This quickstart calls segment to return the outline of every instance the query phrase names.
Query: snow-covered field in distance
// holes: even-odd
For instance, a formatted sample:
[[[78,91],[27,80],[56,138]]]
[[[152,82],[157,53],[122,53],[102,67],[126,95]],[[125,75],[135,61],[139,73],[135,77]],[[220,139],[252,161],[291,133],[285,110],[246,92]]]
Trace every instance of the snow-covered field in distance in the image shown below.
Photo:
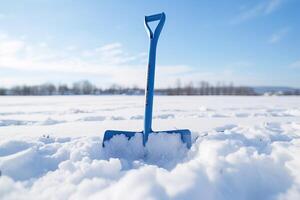
[[[161,134],[151,137],[147,146],[143,149],[140,136],[129,141],[121,137],[115,138],[104,150],[101,146],[103,134],[106,129],[141,131],[143,126],[144,96],[47,96],[43,97],[0,97],[0,168],[1,172],[0,183],[0,199],[172,199],[300,199],[300,97],[241,97],[219,96],[155,96],[153,130],[166,130],[187,128],[192,131],[194,143],[191,149],[187,150],[179,141],[179,137]]]

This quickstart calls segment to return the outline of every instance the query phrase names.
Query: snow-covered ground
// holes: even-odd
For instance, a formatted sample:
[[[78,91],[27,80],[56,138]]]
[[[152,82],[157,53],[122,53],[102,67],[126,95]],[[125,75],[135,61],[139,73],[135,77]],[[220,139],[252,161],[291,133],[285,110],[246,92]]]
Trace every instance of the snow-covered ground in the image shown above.
[[[54,96],[50,97],[0,97],[0,199],[200,199],[300,199],[300,97],[224,97],[220,96],[202,97],[155,97],[153,130],[163,130],[189,128],[193,135],[193,146],[189,151],[180,142],[178,136],[161,134],[150,136],[148,145],[143,149],[140,135],[129,141],[122,137],[114,138],[104,150],[101,145],[104,131],[108,129],[141,131],[143,124],[144,100],[142,96],[67,96],[61,97]]]

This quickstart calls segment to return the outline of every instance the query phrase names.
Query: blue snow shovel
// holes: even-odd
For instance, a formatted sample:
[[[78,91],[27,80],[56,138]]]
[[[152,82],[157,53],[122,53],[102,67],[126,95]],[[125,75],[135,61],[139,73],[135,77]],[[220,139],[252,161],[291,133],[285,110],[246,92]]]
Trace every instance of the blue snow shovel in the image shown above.
[[[149,134],[154,133],[177,134],[179,134],[182,142],[186,144],[187,148],[191,148],[191,132],[187,129],[176,130],[158,131],[153,131],[151,127],[152,123],[153,100],[154,88],[155,65],[156,55],[156,50],[158,39],[164,24],[166,17],[164,13],[149,16],[145,16],[145,26],[149,36],[150,40],[149,61],[148,61],[147,84],[146,92],[145,97],[146,97],[145,106],[144,125],[144,129],[142,132],[124,131],[110,130],[106,130],[104,136],[102,146],[105,147],[105,142],[117,135],[125,135],[129,140],[136,134],[143,134],[143,145],[145,146],[148,140]],[[159,22],[154,32],[151,29],[148,23],[154,21],[159,21]]]

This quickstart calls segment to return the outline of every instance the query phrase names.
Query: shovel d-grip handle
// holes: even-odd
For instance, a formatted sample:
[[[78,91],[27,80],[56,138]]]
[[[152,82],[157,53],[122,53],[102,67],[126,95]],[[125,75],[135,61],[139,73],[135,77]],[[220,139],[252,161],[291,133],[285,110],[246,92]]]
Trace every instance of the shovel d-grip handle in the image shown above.
[[[143,138],[143,144],[145,145],[148,139],[148,137],[149,133],[153,132],[152,129],[152,120],[153,104],[154,86],[155,70],[156,54],[156,50],[158,39],[163,27],[165,20],[166,17],[164,13],[159,13],[161,14],[157,14],[149,16],[145,16],[145,25],[150,41],[149,57],[148,61],[147,82],[145,97],[146,97],[145,104],[145,112]],[[159,22],[157,26],[154,31],[152,31],[148,23],[154,21],[158,21],[159,19]]]
[[[149,16],[145,16],[145,26],[147,31],[150,38],[151,39],[155,38],[154,39],[158,40],[160,34],[162,29],[165,22],[165,17],[166,19],[165,13],[159,13],[161,14],[157,14]],[[149,22],[158,21],[158,20],[160,21],[155,30],[153,34],[153,32],[148,24]]]

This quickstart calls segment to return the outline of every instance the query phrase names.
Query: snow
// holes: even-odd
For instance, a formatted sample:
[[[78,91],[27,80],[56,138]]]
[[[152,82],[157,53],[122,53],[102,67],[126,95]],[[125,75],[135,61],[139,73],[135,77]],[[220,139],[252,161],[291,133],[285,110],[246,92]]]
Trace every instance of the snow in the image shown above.
[[[142,146],[142,138],[139,133],[129,141],[121,135],[114,138],[102,149],[102,137],[106,129],[141,131],[143,124],[143,96],[55,96],[51,97],[0,97],[0,199],[231,199],[300,199],[300,97],[228,97],[224,96],[212,97],[170,97],[160,96],[155,98],[153,130],[170,130],[178,128],[189,128],[192,132],[193,145],[189,151],[180,141],[179,136],[161,133],[150,135],[146,148]]]

